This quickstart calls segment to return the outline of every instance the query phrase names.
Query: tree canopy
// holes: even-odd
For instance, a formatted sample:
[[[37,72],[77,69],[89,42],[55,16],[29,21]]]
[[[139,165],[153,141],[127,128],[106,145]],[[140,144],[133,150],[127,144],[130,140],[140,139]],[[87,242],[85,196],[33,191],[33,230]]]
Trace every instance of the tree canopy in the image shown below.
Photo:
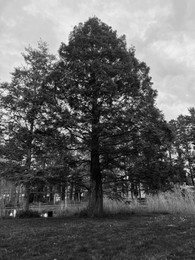
[[[153,138],[153,140],[148,140],[148,149],[151,150],[151,146],[160,140],[153,131],[154,127],[156,132],[161,128],[161,132],[164,136],[162,124],[166,128],[163,116],[156,107],[155,100],[157,93],[152,87],[151,77],[149,75],[149,68],[144,62],[140,62],[135,56],[135,48],[127,49],[125,36],[118,37],[116,31],[95,17],[90,19],[86,22],[75,27],[70,35],[68,45],[62,43],[59,51],[60,57],[60,61],[56,76],[56,85],[64,95],[60,96],[67,101],[69,107],[73,123],[70,127],[73,135],[79,140],[78,147],[87,151],[90,159],[90,193],[89,210],[91,215],[97,214],[101,214],[103,202],[102,182],[105,179],[108,172],[116,172],[116,169],[124,169],[129,158],[139,156],[143,151],[139,150],[138,142],[141,142],[148,131],[148,138]]]
[[[17,176],[26,189],[26,198],[28,203],[30,190],[35,184],[41,181],[43,185],[60,183],[66,186],[74,183],[76,191],[79,187],[84,187],[89,193],[89,199],[88,212],[90,216],[101,215],[103,211],[103,195],[114,196],[121,192],[136,191],[141,184],[147,193],[169,189],[172,184],[178,181],[177,170],[178,164],[174,163],[169,155],[173,138],[173,130],[166,122],[162,113],[156,106],[157,92],[154,88],[147,63],[137,60],[134,47],[128,48],[126,42],[125,35],[118,37],[117,32],[97,18],[93,17],[75,27],[70,34],[68,44],[62,43],[59,49],[59,59],[49,53],[46,43],[38,42],[38,49],[27,48],[24,56],[25,66],[16,68],[12,75],[12,83],[2,83],[1,88],[4,92],[1,96],[2,107],[9,121],[4,124],[3,136],[7,139],[2,144],[1,155],[18,165],[8,169],[5,175]]]

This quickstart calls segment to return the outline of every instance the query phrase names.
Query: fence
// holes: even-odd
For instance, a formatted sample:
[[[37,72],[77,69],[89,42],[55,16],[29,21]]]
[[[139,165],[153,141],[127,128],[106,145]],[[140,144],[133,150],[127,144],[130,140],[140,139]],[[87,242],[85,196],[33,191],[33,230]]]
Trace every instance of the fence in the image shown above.
[[[53,205],[51,204],[38,203],[36,204],[30,204],[30,205],[29,209],[33,211],[38,211],[41,215],[41,213],[50,212],[52,211],[54,215],[56,215],[62,212],[69,211],[75,212],[78,211],[86,206],[87,206],[87,202],[67,201],[63,201],[58,204]],[[20,207],[6,207],[2,204],[0,204],[0,217],[9,216],[15,216],[16,211],[20,211],[24,208]]]

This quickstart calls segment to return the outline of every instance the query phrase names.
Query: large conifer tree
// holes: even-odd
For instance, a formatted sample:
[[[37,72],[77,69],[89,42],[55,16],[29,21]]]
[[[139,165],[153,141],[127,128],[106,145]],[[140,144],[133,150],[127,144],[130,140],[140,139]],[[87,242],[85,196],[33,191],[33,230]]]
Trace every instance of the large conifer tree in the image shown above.
[[[37,132],[39,130],[45,130],[48,126],[46,122],[50,119],[48,117],[50,110],[50,106],[55,103],[48,86],[47,85],[47,78],[53,69],[53,67],[55,60],[55,56],[48,53],[48,48],[45,42],[39,41],[37,50],[30,47],[26,48],[23,57],[25,62],[24,66],[17,67],[13,73],[11,83],[1,83],[1,89],[5,91],[1,98],[1,106],[4,110],[7,121],[6,125],[8,130],[5,145],[7,152],[3,155],[8,159],[15,162],[13,166],[9,165],[8,170],[4,169],[7,175],[6,177],[18,183],[22,183],[25,189],[24,204],[24,210],[29,210],[29,199],[31,184],[34,179],[37,160],[36,161],[37,152],[40,156],[41,145],[40,136]]]
[[[118,158],[129,155],[134,152],[133,141],[135,136],[139,136],[139,130],[141,126],[150,119],[149,114],[156,109],[155,104],[156,91],[153,90],[148,68],[145,63],[139,61],[135,56],[135,52],[134,48],[127,49],[125,37],[118,37],[116,31],[95,17],[90,19],[83,24],[76,26],[70,35],[68,44],[62,43],[59,52],[61,61],[57,71],[58,79],[56,83],[61,90],[69,106],[71,112],[72,120],[70,127],[72,134],[77,137],[78,147],[88,152],[90,159],[90,185],[89,214],[92,216],[97,215],[101,215],[103,211],[103,192],[102,188],[103,172],[106,174],[106,167],[109,167]]]

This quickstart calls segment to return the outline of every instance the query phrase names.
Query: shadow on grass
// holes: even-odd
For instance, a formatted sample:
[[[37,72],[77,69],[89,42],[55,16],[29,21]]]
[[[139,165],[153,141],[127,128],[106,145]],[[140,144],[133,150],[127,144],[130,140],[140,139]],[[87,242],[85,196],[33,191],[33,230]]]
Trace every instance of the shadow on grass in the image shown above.
[[[149,213],[145,214],[110,214],[100,218],[90,218],[75,216],[69,216],[65,217],[17,219],[18,218],[0,219],[0,259],[6,260],[11,259],[59,259],[153,259],[194,259],[195,247],[195,239],[194,235],[195,229],[195,222],[193,216],[184,217],[184,216],[164,214],[154,214]]]

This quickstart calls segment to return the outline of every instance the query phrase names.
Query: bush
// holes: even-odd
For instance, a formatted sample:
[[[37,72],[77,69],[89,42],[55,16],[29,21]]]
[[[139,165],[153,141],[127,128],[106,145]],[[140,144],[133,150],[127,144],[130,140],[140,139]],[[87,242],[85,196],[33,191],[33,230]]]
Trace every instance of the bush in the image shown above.
[[[30,210],[26,211],[22,210],[23,211],[19,211],[16,213],[16,217],[19,218],[36,218],[40,217],[40,213],[38,211],[34,211]]]

